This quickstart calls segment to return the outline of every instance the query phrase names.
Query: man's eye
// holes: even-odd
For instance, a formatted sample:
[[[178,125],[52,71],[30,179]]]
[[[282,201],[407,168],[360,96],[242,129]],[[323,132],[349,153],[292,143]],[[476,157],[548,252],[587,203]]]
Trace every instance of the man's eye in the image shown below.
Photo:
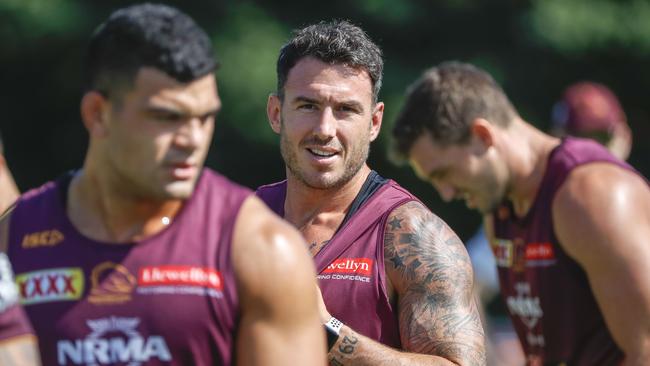
[[[339,109],[339,111],[347,113],[356,113],[357,111],[354,107],[348,106],[340,106]]]
[[[316,105],[312,104],[302,104],[298,106],[298,109],[305,110],[314,110],[316,109]]]
[[[175,122],[180,121],[183,117],[182,115],[175,113],[159,113],[154,115],[154,118],[160,121],[167,122]]]

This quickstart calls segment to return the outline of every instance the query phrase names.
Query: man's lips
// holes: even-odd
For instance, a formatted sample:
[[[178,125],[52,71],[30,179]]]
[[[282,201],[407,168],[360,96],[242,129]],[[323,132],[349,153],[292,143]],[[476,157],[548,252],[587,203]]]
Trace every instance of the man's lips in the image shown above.
[[[170,163],[166,165],[170,171],[173,178],[179,180],[187,180],[193,178],[195,174],[197,169],[197,165],[187,162],[180,162],[176,163]]]
[[[313,147],[308,147],[307,150],[313,155],[320,157],[326,158],[331,157],[338,154],[338,150],[329,148]]]

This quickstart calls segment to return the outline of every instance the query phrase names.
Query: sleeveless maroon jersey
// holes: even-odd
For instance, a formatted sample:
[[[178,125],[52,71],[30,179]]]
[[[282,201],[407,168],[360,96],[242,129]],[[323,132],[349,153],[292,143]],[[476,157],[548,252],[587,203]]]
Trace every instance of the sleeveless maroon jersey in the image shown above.
[[[326,307],[332,315],[359,333],[389,346],[401,348],[399,333],[397,310],[390,304],[386,289],[386,276],[384,266],[384,250],[383,237],[387,219],[392,210],[405,203],[417,199],[393,181],[388,181],[375,192],[339,229],[327,244],[314,258],[320,286]],[[263,186],[258,189],[257,194],[274,211],[283,218],[287,185],[284,181],[279,183]]]
[[[232,233],[237,214],[249,191],[204,168],[193,194],[170,224],[160,232],[144,240],[128,244],[99,242],[84,236],[72,225],[66,213],[65,200],[68,184],[62,180],[50,183],[28,193],[19,200],[10,221],[9,255],[15,270],[21,300],[36,332],[44,365],[230,365],[233,359],[234,335],[237,327],[239,306],[230,254]]]
[[[554,365],[561,364],[582,366],[593,365],[619,365],[623,358],[622,352],[613,341],[592,292],[585,272],[562,248],[554,232],[552,213],[552,203],[556,193],[571,171],[578,166],[594,162],[604,162],[613,164],[632,171],[630,166],[613,157],[604,147],[590,140],[567,138],[550,153],[546,170],[536,198],[528,213],[522,218],[516,218],[511,206],[502,206],[493,214],[495,235],[496,239],[491,244],[496,258],[502,295],[530,365]]]

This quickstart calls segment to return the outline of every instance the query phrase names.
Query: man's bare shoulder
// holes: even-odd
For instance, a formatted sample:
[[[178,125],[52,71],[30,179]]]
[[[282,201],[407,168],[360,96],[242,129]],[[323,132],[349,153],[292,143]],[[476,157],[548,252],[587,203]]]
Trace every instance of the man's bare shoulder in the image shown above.
[[[576,168],[559,189],[554,199],[552,209],[555,229],[560,237],[562,246],[572,255],[589,252],[593,252],[593,244],[601,240],[586,240],[593,235],[594,239],[607,237],[641,220],[647,220],[647,214],[650,210],[650,188],[642,176],[634,172],[616,165],[607,163],[593,163]]]
[[[269,276],[283,273],[288,275],[295,273],[314,275],[313,266],[302,237],[296,229],[275,214],[256,196],[251,196],[245,200],[236,221],[233,237],[232,258],[236,274],[242,283],[264,285],[268,282],[272,282]],[[273,286],[280,286],[282,282],[291,282],[289,281],[272,281],[277,283]]]
[[[385,259],[388,265],[387,270],[402,274],[399,281],[395,281],[396,288],[401,285],[408,286],[413,279],[422,276],[425,283],[437,282],[441,285],[446,285],[445,281],[453,279],[448,276],[454,273],[460,274],[456,279],[464,282],[462,287],[472,287],[472,271],[468,256],[463,244],[451,228],[439,217],[433,213],[421,203],[416,201],[412,201],[399,206],[389,215],[385,229],[384,237]]]
[[[579,200],[586,199],[584,200],[593,201],[593,194],[613,192],[617,189],[633,189],[643,191],[648,191],[648,182],[639,174],[633,171],[614,164],[608,163],[594,162],[596,163],[586,164],[573,169],[559,190],[557,194],[564,194],[563,198],[571,198]]]

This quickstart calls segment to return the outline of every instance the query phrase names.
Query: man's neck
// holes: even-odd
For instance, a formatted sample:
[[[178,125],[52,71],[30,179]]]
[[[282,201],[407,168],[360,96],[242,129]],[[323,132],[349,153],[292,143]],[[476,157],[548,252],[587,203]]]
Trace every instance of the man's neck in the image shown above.
[[[335,231],[343,220],[347,211],[361,189],[370,172],[370,168],[365,164],[354,177],[342,186],[331,189],[316,189],[308,186],[291,175],[291,173],[287,171],[287,193],[285,203],[285,219],[301,230],[311,225],[322,225],[334,231]]]
[[[505,148],[510,150],[508,154],[511,174],[510,186],[506,197],[512,202],[516,217],[524,217],[532,206],[536,198],[546,171],[548,159],[551,152],[560,143],[559,139],[543,133],[529,124],[521,121],[512,126]]]
[[[95,240],[114,243],[131,243],[153,235],[161,231],[173,221],[183,204],[183,200],[175,200],[159,201],[134,197],[127,194],[119,187],[113,187],[109,180],[83,170],[73,177],[68,189],[67,208],[67,214],[74,226],[84,235]]]

